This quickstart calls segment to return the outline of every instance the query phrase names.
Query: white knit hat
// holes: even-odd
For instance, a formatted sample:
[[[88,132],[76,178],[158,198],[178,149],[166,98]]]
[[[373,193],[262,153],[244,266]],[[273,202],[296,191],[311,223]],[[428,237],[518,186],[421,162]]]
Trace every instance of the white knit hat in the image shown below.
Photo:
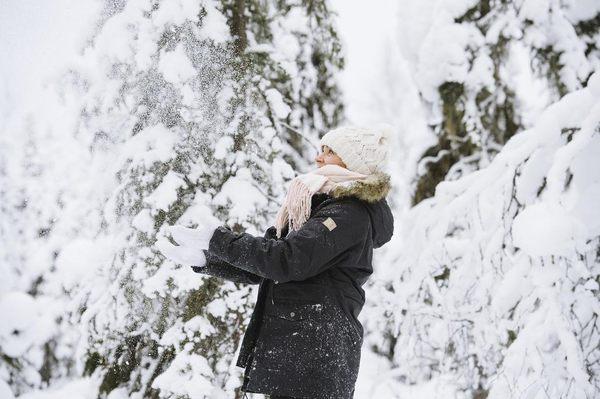
[[[348,170],[368,175],[378,172],[385,172],[385,168],[388,160],[392,127],[388,125],[381,125],[371,128],[358,127],[354,126],[339,127],[330,131],[323,136],[320,141],[321,146],[325,145],[332,149],[342,160],[346,166]]]

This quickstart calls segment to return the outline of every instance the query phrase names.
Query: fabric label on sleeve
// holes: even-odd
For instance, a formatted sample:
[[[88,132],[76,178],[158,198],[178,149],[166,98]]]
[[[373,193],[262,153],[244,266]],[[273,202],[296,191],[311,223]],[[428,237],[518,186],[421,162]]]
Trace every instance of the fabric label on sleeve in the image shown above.
[[[330,231],[331,231],[337,227],[336,223],[334,221],[331,217],[329,217],[322,222]]]

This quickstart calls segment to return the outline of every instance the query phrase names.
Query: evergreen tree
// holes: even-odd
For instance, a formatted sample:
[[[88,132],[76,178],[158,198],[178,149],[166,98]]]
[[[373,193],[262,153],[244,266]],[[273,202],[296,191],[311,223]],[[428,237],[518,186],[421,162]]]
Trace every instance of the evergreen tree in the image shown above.
[[[55,223],[46,226],[44,221],[22,226],[21,238],[43,225],[46,229],[22,248],[41,245],[35,261],[44,268],[26,271],[29,282],[23,285],[32,300],[43,297],[50,307],[47,336],[32,343],[31,348],[15,357],[5,354],[0,371],[16,394],[63,377],[91,376],[101,397],[116,391],[128,397],[232,397],[240,383],[240,371],[232,363],[254,300],[254,288],[199,275],[165,260],[153,246],[166,224],[193,225],[198,214],[212,213],[235,230],[261,234],[269,224],[284,194],[284,183],[294,177],[294,171],[307,169],[314,155],[307,144],[338,123],[342,110],[334,75],[344,64],[326,1],[154,1],[105,1],[97,27],[80,56],[47,95],[57,100],[39,115],[31,115],[37,161],[44,190],[37,192],[25,183],[21,187],[29,204],[19,216],[38,215],[43,209]],[[51,144],[57,150],[49,155],[37,147]],[[23,264],[33,263],[32,254],[23,251]],[[16,167],[12,176],[26,175]],[[30,363],[28,370],[13,364]]]
[[[600,101],[600,75],[593,74],[586,88],[573,92],[545,110],[530,130],[516,134],[487,167],[456,180],[439,183],[434,196],[417,204],[403,220],[394,248],[381,262],[394,265],[383,310],[391,316],[386,334],[394,339],[391,357],[397,375],[406,383],[441,382],[445,393],[458,398],[516,398],[520,397],[595,398],[600,391],[600,371],[597,360],[600,355],[598,309],[600,226],[595,217],[600,190],[599,179],[600,120],[597,112]]]
[[[584,86],[592,72],[600,67],[600,54],[597,45],[600,34],[600,15],[598,9],[575,1],[487,1],[474,2],[429,2],[431,26],[421,43],[414,70],[423,101],[428,109],[430,127],[437,137],[437,143],[426,150],[421,159],[420,173],[416,177],[413,205],[433,195],[438,182],[454,179],[488,164],[503,146],[517,131],[531,127],[541,110],[568,93]],[[402,18],[409,18],[414,9],[407,7]]]

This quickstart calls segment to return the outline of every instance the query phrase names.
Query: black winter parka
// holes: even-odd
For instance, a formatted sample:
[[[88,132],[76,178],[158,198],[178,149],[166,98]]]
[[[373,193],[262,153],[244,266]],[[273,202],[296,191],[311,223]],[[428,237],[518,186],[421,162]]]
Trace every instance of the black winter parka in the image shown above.
[[[307,398],[352,398],[360,362],[363,329],[358,316],[365,302],[365,293],[361,287],[372,273],[372,256],[374,248],[378,248],[390,240],[393,233],[393,216],[385,198],[389,190],[389,175],[377,174],[368,180],[335,190],[330,194],[315,194],[312,199],[310,219],[297,231],[288,232],[285,228],[281,239],[276,238],[275,227],[270,227],[262,238],[245,233],[235,233],[223,226],[215,229],[206,253],[207,263],[204,267],[193,267],[195,271],[241,283],[260,284],[256,304],[241,346],[237,366],[246,368],[242,391]]]

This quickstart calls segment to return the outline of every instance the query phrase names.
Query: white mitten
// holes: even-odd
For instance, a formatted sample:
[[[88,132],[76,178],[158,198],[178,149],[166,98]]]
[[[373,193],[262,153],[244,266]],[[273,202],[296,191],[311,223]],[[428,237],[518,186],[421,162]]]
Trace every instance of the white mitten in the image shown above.
[[[210,240],[216,228],[220,226],[222,222],[210,215],[205,214],[200,218],[198,227],[194,229],[178,225],[166,226],[165,231],[171,234],[172,238],[179,246],[172,245],[166,238],[160,238],[156,244],[157,248],[167,257],[177,263],[193,266],[204,266],[206,262],[205,256],[203,250],[208,248]]]
[[[178,225],[166,227],[166,232],[170,234],[174,241],[179,245],[204,249],[208,249],[208,245],[214,231],[214,229],[209,230],[207,229],[193,229]]]
[[[203,267],[206,263],[206,259],[204,253],[201,248],[190,246],[176,246],[170,243],[166,237],[160,237],[156,243],[156,246],[164,256],[176,263],[188,266],[196,266]]]
[[[165,228],[166,232],[171,234],[172,238],[180,245],[198,247],[202,249],[208,249],[210,240],[216,228],[223,224],[217,219],[210,215],[202,215],[198,221],[198,227],[192,229],[179,225],[169,226]]]

